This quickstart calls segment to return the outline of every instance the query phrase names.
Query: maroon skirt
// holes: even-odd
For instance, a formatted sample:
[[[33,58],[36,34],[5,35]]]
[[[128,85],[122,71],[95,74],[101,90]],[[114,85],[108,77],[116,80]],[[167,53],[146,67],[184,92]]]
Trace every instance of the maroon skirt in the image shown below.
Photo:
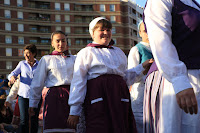
[[[69,94],[70,90],[70,86],[68,85],[62,85],[64,86],[52,87],[50,88],[47,93],[45,98],[44,111],[43,118],[44,116],[44,132],[71,132],[75,131],[74,129],[70,129],[68,125],[67,126],[67,121],[69,114],[70,108],[68,104]]]
[[[121,76],[109,74],[106,74],[90,80],[87,83],[87,92],[84,105],[85,109],[86,127],[86,133],[137,133],[135,121],[131,108],[130,96],[128,88],[125,81],[124,80]]]

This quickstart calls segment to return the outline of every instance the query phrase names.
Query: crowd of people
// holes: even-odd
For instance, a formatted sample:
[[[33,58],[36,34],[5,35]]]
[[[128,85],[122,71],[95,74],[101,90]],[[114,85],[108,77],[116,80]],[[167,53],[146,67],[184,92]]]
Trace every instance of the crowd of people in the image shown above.
[[[92,20],[89,25],[89,32],[93,41],[88,44],[75,55],[69,53],[68,48],[67,35],[61,31],[56,31],[51,34],[51,44],[54,49],[49,55],[45,55],[38,62],[36,59],[37,53],[37,49],[35,45],[29,44],[24,47],[24,56],[25,60],[20,61],[14,70],[8,76],[8,80],[1,76],[0,81],[0,133],[36,133],[40,132],[49,133],[57,133],[61,132],[70,133],[172,133],[198,133],[200,126],[200,115],[199,111],[200,105],[200,47],[198,39],[200,32],[200,4],[194,0],[148,0],[144,10],[144,19],[138,25],[138,31],[142,41],[131,48],[128,57],[124,53],[121,49],[113,45],[112,34],[112,25],[110,21],[103,17],[98,17]]]

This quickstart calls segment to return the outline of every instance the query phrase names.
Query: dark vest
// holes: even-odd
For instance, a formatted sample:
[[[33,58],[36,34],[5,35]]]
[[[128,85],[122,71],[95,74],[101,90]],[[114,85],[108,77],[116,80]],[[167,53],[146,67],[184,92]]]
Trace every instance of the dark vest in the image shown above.
[[[187,68],[190,69],[200,69],[200,11],[183,3],[179,0],[174,0],[172,11],[172,41],[176,48],[179,56],[179,59],[184,62]]]
[[[184,62],[188,70],[189,69],[200,69],[200,11],[183,3],[179,0],[173,0],[172,15],[172,42],[175,46],[178,53],[179,59]],[[158,70],[156,65],[157,64],[153,63],[148,73]],[[196,3],[197,6],[200,6],[198,5],[200,4]]]

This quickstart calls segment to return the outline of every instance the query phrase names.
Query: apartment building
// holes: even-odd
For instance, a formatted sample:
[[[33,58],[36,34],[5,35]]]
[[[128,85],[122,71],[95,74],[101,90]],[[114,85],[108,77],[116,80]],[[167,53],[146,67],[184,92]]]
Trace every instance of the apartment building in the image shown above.
[[[38,54],[37,58],[38,60],[44,55],[49,54],[51,41],[50,38],[51,33],[56,30],[61,30],[68,34],[68,40],[70,52],[73,54],[75,54],[82,48],[92,41],[88,31],[88,26],[91,20],[96,17],[103,16],[110,20],[113,26],[112,32],[116,47],[120,47],[127,55],[132,46],[136,44],[140,39],[137,33],[137,25],[138,21],[142,18],[142,13],[135,10],[138,8],[134,0],[0,0],[0,68],[0,75],[6,75],[12,71],[15,68],[19,61],[24,59],[23,54],[23,47],[27,44],[35,44],[38,49]]]

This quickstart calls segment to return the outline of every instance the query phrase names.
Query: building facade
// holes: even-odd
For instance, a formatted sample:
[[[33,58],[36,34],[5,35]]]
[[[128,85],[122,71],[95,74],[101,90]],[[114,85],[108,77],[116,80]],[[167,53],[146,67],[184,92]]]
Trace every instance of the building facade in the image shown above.
[[[56,30],[61,30],[68,34],[68,40],[70,52],[75,55],[81,48],[85,47],[88,43],[92,41],[88,30],[88,26],[90,22],[93,18],[101,16],[105,17],[111,21],[113,26],[112,32],[116,47],[120,47],[127,55],[132,46],[136,44],[140,39],[137,33],[137,26],[138,20],[142,17],[140,12],[137,12],[136,8],[138,8],[134,0],[0,0],[0,68],[0,75],[7,75],[15,68],[19,61],[24,59],[23,54],[23,47],[27,44],[35,44],[38,49],[38,55],[37,59],[39,59],[44,55],[49,54],[51,41],[50,38],[51,33]]]

